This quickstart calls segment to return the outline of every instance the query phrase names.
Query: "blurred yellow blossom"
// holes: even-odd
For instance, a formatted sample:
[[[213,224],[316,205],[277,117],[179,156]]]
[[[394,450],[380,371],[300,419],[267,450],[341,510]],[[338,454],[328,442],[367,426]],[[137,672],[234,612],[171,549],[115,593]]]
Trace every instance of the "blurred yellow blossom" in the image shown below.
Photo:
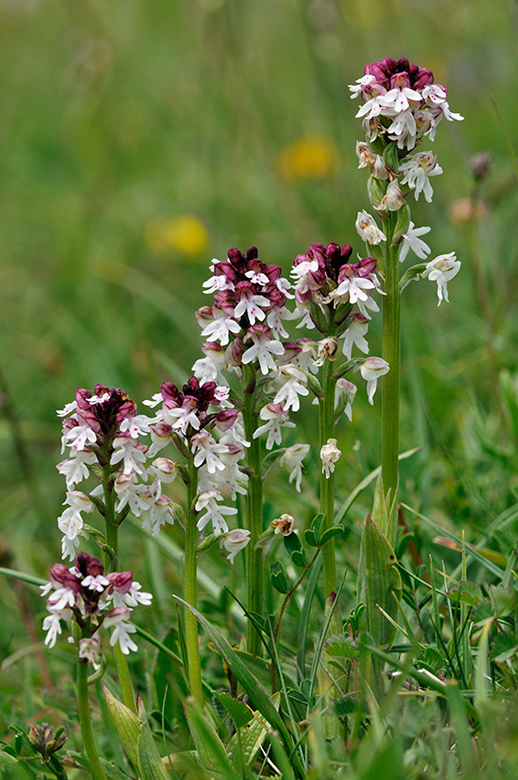
[[[339,155],[336,145],[329,139],[321,136],[305,136],[287,145],[282,149],[277,162],[280,175],[287,180],[325,178],[334,175],[338,167]]]
[[[187,257],[195,257],[203,253],[207,248],[209,241],[209,235],[206,227],[196,216],[185,214],[169,219],[157,219],[150,222],[146,228],[146,241],[151,250],[157,254],[161,255],[173,250]]]

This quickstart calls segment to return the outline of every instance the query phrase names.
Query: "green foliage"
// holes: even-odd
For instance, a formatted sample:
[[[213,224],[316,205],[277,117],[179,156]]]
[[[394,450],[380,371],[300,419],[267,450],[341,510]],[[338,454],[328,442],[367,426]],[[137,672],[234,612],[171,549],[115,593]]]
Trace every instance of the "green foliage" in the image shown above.
[[[300,497],[276,468],[277,450],[266,455],[265,524],[282,509],[296,516],[298,532],[265,548],[265,571],[271,575],[264,613],[254,617],[270,650],[257,659],[240,647],[246,617],[228,593],[244,596],[241,564],[227,565],[217,545],[205,552],[199,574],[202,667],[206,694],[217,691],[222,712],[208,704],[204,716],[187,702],[186,651],[182,622],[170,596],[179,589],[183,553],[180,512],[175,525],[151,540],[129,516],[122,524],[120,559],[154,595],[155,608],[141,619],[138,655],[129,658],[131,676],[151,715],[140,718],[90,691],[94,728],[107,777],[298,777],[312,780],[475,777],[514,780],[518,771],[518,641],[515,543],[518,529],[518,422],[516,182],[505,137],[487,96],[493,94],[510,137],[515,124],[515,10],[510,3],[428,4],[355,0],[351,3],[230,0],[82,3],[11,1],[0,5],[0,63],[9,77],[2,86],[1,280],[0,335],[0,562],[2,627],[0,631],[0,774],[4,779],[60,777],[61,768],[73,780],[88,776],[74,705],[74,649],[61,640],[50,653],[42,643],[43,604],[37,588],[60,553],[55,517],[62,511],[63,485],[54,467],[60,456],[55,408],[70,400],[76,387],[102,383],[124,387],[139,403],[164,379],[184,380],[200,345],[192,309],[206,302],[200,291],[211,257],[257,243],[265,261],[288,264],[313,241],[360,244],[352,229],[358,209],[368,206],[352,143],[359,130],[344,86],[361,75],[366,49],[428,65],[450,89],[452,107],[467,116],[463,125],[442,124],[435,143],[443,169],[430,213],[415,204],[415,223],[435,223],[431,256],[455,248],[463,264],[451,302],[438,310],[430,286],[411,284],[405,292],[401,442],[414,455],[400,462],[404,520],[396,540],[397,570],[384,537],[390,511],[372,521],[358,562],[360,527],[372,504],[372,481],[379,463],[379,417],[358,394],[352,424],[339,434],[343,455],[335,474],[337,505],[335,525],[322,535],[318,512],[317,447],[310,398],[297,425],[313,452]],[[343,632],[328,636],[318,556],[286,606],[274,652],[271,634],[283,602],[321,545],[335,535],[339,579],[348,571],[340,597]],[[279,166],[280,153],[295,139],[319,134],[336,148],[337,168],[329,175],[288,179]],[[195,216],[208,232],[208,242],[199,252],[156,236],[157,224],[186,213]],[[44,765],[25,737],[42,715],[69,733],[67,744]],[[365,679],[363,661],[375,655],[383,669],[387,697],[376,703]],[[494,164],[486,179],[476,179],[466,164],[469,153],[490,149]],[[384,580],[353,585],[366,558],[387,562]],[[343,739],[333,741],[325,732],[326,705],[343,726]],[[109,648],[105,683],[120,698]],[[409,227],[406,207],[399,211],[394,240]],[[379,326],[372,322],[372,354],[379,354]],[[327,705],[317,677],[322,674],[333,695]],[[122,755],[106,710],[110,711],[129,761]],[[372,195],[379,200],[386,185],[372,182]],[[402,277],[406,283],[425,267],[420,263]],[[90,552],[105,540],[93,529]]]

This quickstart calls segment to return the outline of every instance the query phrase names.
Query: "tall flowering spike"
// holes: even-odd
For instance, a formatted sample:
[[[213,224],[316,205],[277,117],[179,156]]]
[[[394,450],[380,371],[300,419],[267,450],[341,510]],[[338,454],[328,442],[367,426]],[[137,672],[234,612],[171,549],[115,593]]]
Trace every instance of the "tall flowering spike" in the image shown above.
[[[368,358],[357,366],[367,383],[368,398],[372,405],[378,378],[382,376],[382,434],[381,477],[383,494],[396,501],[398,492],[399,407],[401,364],[401,292],[411,280],[421,275],[437,282],[439,303],[448,299],[447,282],[457,274],[460,265],[454,254],[440,256],[431,261],[412,266],[401,278],[399,262],[405,260],[410,250],[421,260],[426,260],[432,249],[420,237],[430,231],[429,227],[416,227],[412,221],[408,203],[412,192],[415,200],[422,194],[427,202],[431,202],[433,195],[431,178],[443,173],[435,154],[429,151],[412,152],[427,136],[432,142],[438,126],[443,117],[448,121],[463,119],[449,109],[446,87],[435,83],[432,71],[409,62],[405,57],[397,59],[387,57],[365,67],[363,76],[350,86],[351,98],[362,100],[356,116],[362,119],[366,140],[357,142],[356,151],[360,167],[370,171],[367,188],[371,205],[383,221],[383,232],[367,212],[360,212],[356,225],[359,233],[368,243],[382,270],[383,297],[383,358]],[[393,514],[386,534],[390,544],[395,545],[396,527]],[[350,340],[343,348],[346,355],[350,355]]]

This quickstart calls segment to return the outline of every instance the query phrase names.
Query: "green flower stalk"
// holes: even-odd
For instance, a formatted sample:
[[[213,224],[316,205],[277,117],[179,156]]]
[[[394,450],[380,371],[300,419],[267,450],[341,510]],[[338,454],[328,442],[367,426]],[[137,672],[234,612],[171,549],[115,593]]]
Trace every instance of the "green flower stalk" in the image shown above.
[[[397,519],[401,351],[401,293],[408,283],[420,275],[438,283],[439,302],[449,299],[446,284],[459,270],[460,264],[452,253],[412,267],[401,276],[400,265],[410,249],[423,261],[431,251],[421,238],[430,228],[414,228],[406,199],[411,191],[417,200],[421,192],[429,203],[434,193],[429,178],[443,173],[432,152],[419,152],[410,156],[426,135],[433,140],[438,124],[443,117],[449,121],[463,119],[450,111],[446,98],[447,90],[434,82],[432,72],[411,63],[406,59],[384,58],[365,67],[364,76],[350,87],[353,98],[361,97],[364,101],[356,115],[362,117],[367,142],[357,142],[358,167],[370,169],[368,192],[371,205],[383,221],[383,231],[378,227],[373,217],[364,211],[359,213],[356,225],[358,232],[378,261],[383,285],[383,321],[382,356],[389,369],[382,378],[382,433],[381,478],[377,488],[372,517],[368,517],[364,528],[360,561],[359,598],[366,601],[369,629],[377,644],[392,644],[394,632],[385,619],[380,620],[377,605],[382,604],[389,615],[395,616],[400,585],[399,574],[394,570]]]
[[[91,721],[88,693],[88,664],[87,659],[78,658],[77,677],[78,714],[83,742],[88,759],[91,775],[94,780],[106,780],[106,775],[103,769],[95,743]]]
[[[397,505],[399,440],[400,382],[401,354],[401,296],[399,280],[399,246],[392,246],[397,220],[397,215],[393,212],[388,215],[386,230],[387,236],[386,254],[384,264],[384,295],[382,307],[383,324],[382,347],[382,356],[391,368],[382,380],[382,444],[381,467],[383,493],[389,504]],[[390,525],[387,531],[387,537],[392,547],[396,544],[396,515],[390,519]]]
[[[364,338],[369,318],[367,310],[379,310],[370,294],[379,288],[379,282],[375,274],[376,260],[369,257],[361,259],[358,263],[350,263],[352,246],[332,243],[325,247],[321,244],[312,244],[306,253],[295,258],[292,274],[295,280],[295,296],[299,311],[305,315],[305,321],[317,328],[323,338],[315,344],[316,356],[313,366],[319,368],[318,378],[307,372],[307,384],[319,401],[319,436],[321,469],[320,486],[320,506],[322,517],[322,533],[326,534],[334,525],[334,475],[335,465],[341,455],[335,436],[336,421],[344,411],[350,416],[350,406],[356,387],[343,379],[343,375],[364,363],[363,359],[351,359],[352,348],[356,344],[364,353],[369,348]],[[337,581],[334,537],[329,534],[322,551],[324,585],[326,598],[337,592]],[[340,365],[337,360],[339,341],[343,338],[341,345],[346,360]],[[341,630],[337,623],[333,628]],[[356,303],[358,310],[352,311]]]
[[[263,489],[261,448],[259,438],[255,435],[257,428],[257,385],[254,367],[243,366],[243,396],[244,400],[243,417],[245,436],[250,445],[247,449],[246,456],[249,477],[246,501],[246,508],[247,528],[250,533],[250,543],[246,549],[247,610],[252,614],[261,615],[263,611],[263,550],[255,547],[263,531]],[[247,630],[247,650],[254,655],[259,655],[261,651],[261,641],[260,636],[252,621],[248,621]]]
[[[186,602],[193,607],[197,608],[197,555],[196,548],[199,535],[196,523],[196,513],[195,506],[197,491],[197,470],[194,464],[194,458],[191,454],[188,460],[187,506],[183,584],[183,595]],[[186,648],[187,652],[189,685],[191,695],[203,707],[203,694],[201,670],[201,664],[198,635],[198,625],[196,617],[190,610],[186,610],[184,614]]]
[[[382,472],[383,492],[392,507],[397,507],[399,438],[399,409],[401,334],[400,296],[403,285],[400,279],[399,260],[404,260],[410,247],[423,260],[431,250],[419,237],[430,228],[414,228],[403,190],[405,184],[417,199],[422,192],[429,203],[434,193],[429,179],[443,172],[432,152],[420,152],[408,157],[427,135],[432,141],[441,118],[451,121],[463,119],[449,110],[446,87],[434,83],[432,71],[409,63],[407,58],[394,59],[384,58],[365,67],[364,76],[350,87],[353,98],[361,97],[364,102],[355,116],[362,117],[368,143],[357,142],[358,166],[372,169],[368,187],[371,204],[384,219],[384,233],[379,230],[370,216],[362,212],[357,223],[359,233],[371,247],[376,245],[383,272],[383,358],[389,363],[390,371],[383,379],[382,398]],[[458,271],[459,266],[454,257],[446,264],[442,256],[429,263],[414,267],[404,280],[405,284],[419,272],[438,282],[439,302],[448,295],[444,284]],[[395,544],[396,518],[393,513],[387,533],[390,544]]]
[[[335,387],[336,381],[333,377],[333,369],[334,365],[329,355],[322,368],[322,396],[319,400],[319,434],[320,456],[322,465],[320,479],[320,510],[323,517],[322,524],[322,533],[324,533],[334,525],[334,464],[340,456],[335,437]],[[333,536],[322,546],[322,553],[324,586],[326,597],[332,593],[336,593],[337,586],[335,541]]]

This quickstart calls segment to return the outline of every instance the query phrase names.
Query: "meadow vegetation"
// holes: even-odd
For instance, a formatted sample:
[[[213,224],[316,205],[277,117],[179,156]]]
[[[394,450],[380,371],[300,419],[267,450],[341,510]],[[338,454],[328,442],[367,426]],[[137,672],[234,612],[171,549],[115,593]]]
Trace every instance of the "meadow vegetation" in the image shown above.
[[[518,587],[516,576],[518,513],[518,332],[516,102],[517,3],[448,3],[443,0],[191,0],[140,2],[136,0],[1,0],[0,61],[4,78],[0,138],[3,163],[0,181],[0,610],[0,776],[7,778],[155,777],[394,778],[516,777],[518,770]],[[383,642],[365,617],[365,551],[360,554],[363,523],[381,500],[376,488],[382,449],[381,392],[370,405],[360,373],[352,413],[322,438],[322,422],[309,394],[284,435],[283,447],[308,444],[299,492],[290,457],[274,462],[261,442],[267,479],[250,503],[238,491],[236,527],[260,506],[262,541],[253,556],[217,539],[196,557],[191,538],[189,580],[186,585],[182,509],[154,536],[132,512],[123,520],[111,506],[111,542],[91,535],[81,548],[103,560],[107,574],[116,549],[120,573],[131,571],[144,599],[135,614],[137,651],[125,655],[105,642],[106,657],[90,684],[77,671],[77,649],[65,628],[52,649],[44,646],[45,603],[38,588],[61,555],[64,478],[59,474],[61,421],[55,415],[83,388],[120,388],[140,406],[166,383],[170,397],[189,380],[203,341],[194,312],[212,302],[202,290],[214,257],[224,262],[230,247],[258,247],[260,259],[289,277],[294,259],[318,243],[353,246],[352,264],[367,254],[355,227],[358,211],[372,210],[355,147],[365,137],[347,86],[363,75],[364,64],[403,56],[432,72],[464,122],[442,122],[432,146],[444,173],[433,180],[433,202],[407,195],[415,225],[432,225],[430,257],[454,251],[462,266],[439,309],[435,284],[411,282],[403,295],[397,532],[391,539],[401,596],[386,603]],[[195,449],[188,440],[185,471],[163,489],[174,506],[214,507],[195,487]],[[333,489],[324,503],[320,447],[335,440]],[[99,767],[92,767],[77,688],[89,705]],[[370,355],[382,355],[382,319],[374,315],[369,327]],[[294,534],[272,533],[286,514],[294,519]],[[263,572],[262,591],[251,599],[245,584]],[[328,598],[335,576],[340,613],[331,613]],[[320,556],[332,536],[334,572]],[[194,589],[197,599],[195,614],[180,603]],[[193,672],[191,650],[199,635],[199,672]],[[251,483],[259,448],[246,465]],[[234,423],[218,406],[222,428]],[[320,382],[330,382],[322,354]],[[301,336],[287,321],[291,340]],[[124,596],[128,579],[115,584]]]

